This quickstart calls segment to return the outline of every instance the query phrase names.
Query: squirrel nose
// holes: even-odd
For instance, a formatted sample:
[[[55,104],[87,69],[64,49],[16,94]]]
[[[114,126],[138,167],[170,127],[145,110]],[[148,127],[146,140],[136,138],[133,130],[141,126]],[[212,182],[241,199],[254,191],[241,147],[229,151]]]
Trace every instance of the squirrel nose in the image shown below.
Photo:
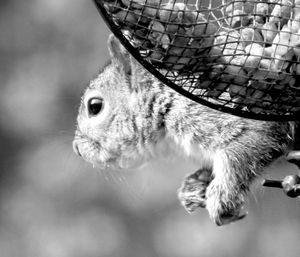
[[[78,145],[76,141],[73,141],[73,150],[77,155],[81,157],[81,153],[80,153]]]

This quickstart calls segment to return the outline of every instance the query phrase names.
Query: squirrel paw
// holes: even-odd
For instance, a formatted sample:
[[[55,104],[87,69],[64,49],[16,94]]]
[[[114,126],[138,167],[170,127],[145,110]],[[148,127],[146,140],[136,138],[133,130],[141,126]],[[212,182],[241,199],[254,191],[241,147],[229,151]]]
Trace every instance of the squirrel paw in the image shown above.
[[[227,194],[224,190],[226,189],[220,187],[214,180],[211,170],[205,169],[201,169],[190,175],[186,177],[182,185],[178,191],[178,197],[181,203],[188,212],[191,213],[197,210],[199,207],[207,209],[212,220],[219,226],[228,224],[239,220],[244,218],[247,214],[242,212],[243,201],[242,197],[234,197],[227,199],[227,197],[231,194]]]
[[[224,190],[224,188],[220,189],[218,185],[213,182],[207,188],[206,196],[207,198],[206,203],[206,207],[212,220],[219,226],[225,225],[243,219],[248,214],[243,211],[244,198],[243,200],[242,194],[238,194],[234,197],[230,197],[230,194]]]
[[[201,169],[203,170],[199,170],[192,174],[186,177],[184,181],[178,191],[178,197],[181,203],[184,207],[189,213],[194,212],[198,207],[205,208],[206,206],[206,189],[211,181],[212,179],[211,170]]]

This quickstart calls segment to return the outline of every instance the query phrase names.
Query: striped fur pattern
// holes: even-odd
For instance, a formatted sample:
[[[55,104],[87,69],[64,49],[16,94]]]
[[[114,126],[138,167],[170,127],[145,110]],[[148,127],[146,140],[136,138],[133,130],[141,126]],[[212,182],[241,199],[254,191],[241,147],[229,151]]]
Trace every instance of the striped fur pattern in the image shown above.
[[[189,100],[165,86],[133,60],[116,39],[111,35],[108,44],[112,61],[104,69],[90,84],[84,93],[77,121],[77,128],[74,143],[74,150],[87,161],[100,168],[114,167],[127,168],[138,165],[158,155],[158,149],[168,149],[169,153],[176,152],[185,156],[198,164],[200,169],[211,170],[212,179],[206,189],[205,198],[205,205],[212,220],[221,225],[237,220],[241,217],[241,210],[250,185],[266,166],[279,157],[285,154],[292,140],[292,123],[258,121],[241,118],[220,112],[201,105]],[[87,101],[92,97],[100,97],[104,99],[104,107],[99,115],[92,117],[88,116]]]

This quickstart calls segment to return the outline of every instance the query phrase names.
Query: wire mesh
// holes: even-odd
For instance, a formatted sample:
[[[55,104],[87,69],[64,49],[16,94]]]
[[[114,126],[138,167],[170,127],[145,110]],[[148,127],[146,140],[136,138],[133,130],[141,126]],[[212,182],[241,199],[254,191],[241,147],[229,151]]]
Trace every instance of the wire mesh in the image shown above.
[[[225,112],[244,117],[267,120],[294,120],[300,118],[300,0],[173,0],[169,1],[161,0],[94,0],[104,19],[114,33],[135,58],[159,79],[164,83],[185,96],[200,103]]]

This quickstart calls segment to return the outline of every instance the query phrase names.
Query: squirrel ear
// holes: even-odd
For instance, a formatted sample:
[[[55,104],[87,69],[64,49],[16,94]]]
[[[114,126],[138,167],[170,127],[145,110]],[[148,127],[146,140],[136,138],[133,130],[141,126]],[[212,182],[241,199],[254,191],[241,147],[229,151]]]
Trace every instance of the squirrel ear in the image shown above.
[[[125,49],[117,38],[112,34],[110,34],[108,40],[108,48],[110,56],[113,62],[117,62],[121,64],[127,74],[131,74],[131,63],[130,56],[126,49]]]

